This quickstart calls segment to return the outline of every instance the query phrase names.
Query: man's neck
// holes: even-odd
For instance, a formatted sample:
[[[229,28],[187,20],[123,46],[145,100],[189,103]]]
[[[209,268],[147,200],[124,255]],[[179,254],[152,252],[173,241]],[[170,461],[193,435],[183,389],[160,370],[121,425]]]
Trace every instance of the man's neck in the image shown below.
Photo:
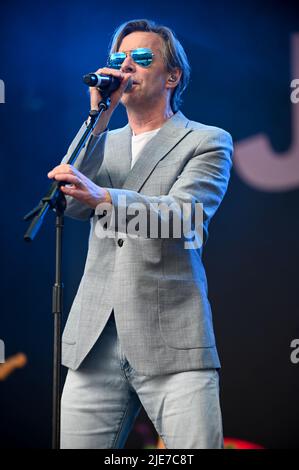
[[[174,114],[169,105],[166,109],[155,109],[152,113],[147,109],[141,110],[137,110],[127,109],[127,113],[130,127],[135,135],[139,134],[160,128],[173,114]]]

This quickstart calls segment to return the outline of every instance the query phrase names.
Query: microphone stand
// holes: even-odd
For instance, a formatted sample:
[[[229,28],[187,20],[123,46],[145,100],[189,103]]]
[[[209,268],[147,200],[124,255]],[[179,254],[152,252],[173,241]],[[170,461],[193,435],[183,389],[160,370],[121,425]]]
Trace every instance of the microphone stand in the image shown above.
[[[62,252],[62,235],[64,223],[64,213],[66,206],[66,200],[64,194],[59,190],[63,182],[54,181],[46,194],[35,208],[25,215],[24,220],[26,221],[31,220],[31,223],[24,236],[25,241],[33,241],[38,232],[41,227],[45,217],[50,209],[56,211],[56,242],[55,265],[55,282],[52,291],[52,312],[54,315],[54,331],[53,354],[53,381],[52,404],[52,449],[60,449],[60,429],[61,375],[61,321],[63,310],[63,284],[61,278]],[[104,111],[108,109],[110,105],[110,97],[111,89],[105,92],[101,91],[102,99],[98,106],[99,110],[91,110],[89,114],[90,119],[87,127],[70,157],[67,163],[73,165],[77,159],[81,151]]]

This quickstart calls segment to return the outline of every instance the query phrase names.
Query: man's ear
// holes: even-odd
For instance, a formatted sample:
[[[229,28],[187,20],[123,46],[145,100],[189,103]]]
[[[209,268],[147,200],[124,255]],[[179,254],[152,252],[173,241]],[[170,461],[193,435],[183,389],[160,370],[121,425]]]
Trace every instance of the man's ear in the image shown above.
[[[180,80],[182,73],[182,72],[180,69],[176,68],[170,72],[168,77],[167,80],[167,88],[175,88],[178,84]]]

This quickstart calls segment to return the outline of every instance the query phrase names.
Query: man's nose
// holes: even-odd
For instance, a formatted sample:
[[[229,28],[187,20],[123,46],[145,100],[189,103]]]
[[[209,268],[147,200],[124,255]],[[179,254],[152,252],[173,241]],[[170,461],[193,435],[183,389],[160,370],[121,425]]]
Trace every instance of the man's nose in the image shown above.
[[[135,67],[134,62],[129,54],[128,54],[125,59],[123,63],[122,64],[121,68],[121,72],[130,73],[135,71]]]

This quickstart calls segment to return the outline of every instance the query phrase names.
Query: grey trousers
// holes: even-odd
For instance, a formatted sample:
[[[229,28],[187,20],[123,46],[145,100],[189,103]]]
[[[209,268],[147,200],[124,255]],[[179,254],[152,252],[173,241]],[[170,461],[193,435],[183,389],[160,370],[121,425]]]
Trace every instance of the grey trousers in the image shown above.
[[[67,376],[62,396],[61,421],[61,449],[114,449],[123,448],[130,431],[142,405],[168,449],[211,449],[223,447],[222,422],[219,400],[218,372],[213,369],[188,371],[160,376],[144,376],[133,369],[123,353],[118,337],[113,314],[110,319],[95,346],[77,371],[69,370]]]

